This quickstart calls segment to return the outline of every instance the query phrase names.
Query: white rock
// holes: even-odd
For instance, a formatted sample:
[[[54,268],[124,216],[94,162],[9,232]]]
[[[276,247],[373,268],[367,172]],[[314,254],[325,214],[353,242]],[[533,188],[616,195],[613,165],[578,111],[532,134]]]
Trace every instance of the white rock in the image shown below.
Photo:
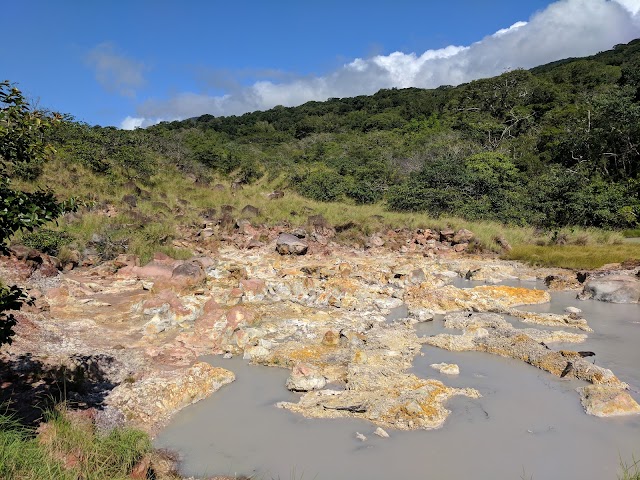
[[[418,307],[410,309],[410,315],[418,321],[416,322],[426,322],[433,321],[434,317],[433,312],[424,308]]]
[[[459,277],[459,274],[457,272],[448,270],[444,270],[446,271],[439,272],[439,275],[450,278],[455,278]]]
[[[374,302],[379,309],[384,310],[396,308],[401,307],[404,303],[402,299],[396,298],[383,298],[379,299],[375,299]]]
[[[262,346],[258,345],[259,346],[253,346],[247,347],[244,351],[243,359],[248,360],[269,356],[270,352],[269,350]]]
[[[380,427],[378,427],[374,432],[374,434],[380,437],[385,438],[389,438],[389,435],[386,431]]]
[[[571,314],[578,314],[582,313],[582,310],[576,307],[570,306],[566,308],[565,307],[565,312]]]
[[[367,437],[364,435],[358,432],[356,432],[356,438],[362,441],[363,442],[367,440]]]
[[[444,374],[453,375],[458,375],[460,372],[458,365],[454,364],[440,363],[438,364],[431,364],[430,366]]]

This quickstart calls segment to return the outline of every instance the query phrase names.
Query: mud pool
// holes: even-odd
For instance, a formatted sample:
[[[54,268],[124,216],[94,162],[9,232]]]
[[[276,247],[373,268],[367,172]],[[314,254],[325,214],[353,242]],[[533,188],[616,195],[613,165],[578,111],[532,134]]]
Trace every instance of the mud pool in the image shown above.
[[[268,479],[316,479],[469,478],[495,480],[573,478],[584,480],[617,479],[620,458],[627,462],[640,455],[640,416],[602,419],[584,414],[575,388],[587,384],[583,381],[557,377],[516,360],[478,352],[452,352],[425,345],[414,363],[413,374],[438,379],[453,387],[474,387],[483,395],[480,399],[454,398],[446,404],[452,412],[442,429],[408,432],[388,430],[391,438],[381,438],[373,434],[376,426],[366,421],[347,419],[308,419],[273,405],[281,400],[296,401],[298,395],[287,391],[284,386],[289,370],[249,365],[239,358],[206,357],[210,363],[233,371],[238,379],[208,398],[180,412],[156,440],[156,446],[182,452],[182,474],[200,476],[219,474],[252,476]],[[594,331],[584,343],[566,347],[594,351],[596,364],[610,369],[631,387],[631,396],[640,401],[640,306],[575,300],[575,293],[552,293],[552,303],[522,309],[560,313],[567,306],[578,306]],[[445,331],[438,315],[434,321],[416,326],[419,335],[433,335]],[[454,363],[460,366],[460,375],[452,376],[440,373],[428,365],[441,362]],[[506,317],[518,328],[526,327],[515,319]],[[356,438],[356,431],[368,437],[364,442]],[[554,351],[565,347],[560,344],[553,344]]]

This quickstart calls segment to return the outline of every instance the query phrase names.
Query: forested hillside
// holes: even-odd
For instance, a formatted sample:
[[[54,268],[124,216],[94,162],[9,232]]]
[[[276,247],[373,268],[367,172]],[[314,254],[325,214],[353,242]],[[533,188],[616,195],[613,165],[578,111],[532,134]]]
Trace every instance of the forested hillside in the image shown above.
[[[169,122],[131,132],[85,125],[68,120],[49,133],[59,155],[68,162],[79,162],[99,174],[120,175],[143,182],[165,162],[176,165],[186,174],[204,182],[221,175],[238,182],[251,183],[265,176],[282,179],[286,186],[316,201],[343,201],[356,204],[384,202],[387,209],[399,211],[424,211],[433,216],[452,215],[474,220],[483,219],[550,228],[569,225],[621,228],[635,228],[640,218],[640,39],[590,57],[560,61],[528,70],[517,70],[455,87],[445,86],[430,90],[413,88],[382,90],[374,95],[307,103],[295,108],[276,107],[267,111],[228,117],[203,116],[179,122]],[[15,174],[31,175],[29,170]]]

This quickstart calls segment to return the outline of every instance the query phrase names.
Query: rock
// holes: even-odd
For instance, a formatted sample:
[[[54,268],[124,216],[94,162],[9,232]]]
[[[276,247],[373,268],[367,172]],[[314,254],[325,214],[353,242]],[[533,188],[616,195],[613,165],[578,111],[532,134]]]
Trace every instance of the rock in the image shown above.
[[[247,245],[246,249],[254,249],[261,248],[265,246],[265,244],[259,240],[260,239],[255,236],[251,238],[251,239]]]
[[[334,331],[330,330],[324,334],[322,342],[322,345],[329,346],[338,346],[339,344],[340,339],[339,334]]]
[[[303,255],[307,253],[308,249],[308,243],[304,240],[300,239],[293,235],[286,233],[281,233],[278,238],[276,244],[276,251],[282,255]]]
[[[444,229],[439,232],[440,236],[439,240],[442,242],[452,242],[456,233],[453,229],[447,228],[449,229]]]
[[[582,313],[582,310],[576,307],[570,306],[565,308],[565,312],[571,314],[578,314]]]
[[[474,237],[474,233],[466,229],[460,229],[455,234],[452,239],[453,244],[462,244],[466,243],[467,245]]]
[[[588,385],[588,386],[576,388],[581,397],[581,402],[587,414],[602,417],[620,416],[625,415],[640,414],[640,405],[625,391],[617,387],[602,385]]]
[[[444,374],[451,375],[458,375],[460,372],[458,365],[454,364],[440,363],[438,364],[431,364],[430,367],[435,369],[439,371]]]
[[[378,427],[374,432],[374,434],[380,437],[385,438],[389,438],[389,434],[383,429],[380,427]]]
[[[269,200],[273,200],[281,198],[283,198],[285,194],[283,193],[285,192],[281,191],[276,190],[268,194],[267,197]]]
[[[295,365],[289,377],[286,382],[286,388],[291,391],[301,392],[305,392],[313,390],[320,390],[325,387],[327,381],[325,377],[319,374],[317,369],[307,364],[300,363]]]
[[[128,205],[133,208],[137,206],[137,198],[136,196],[131,194],[127,194],[122,197],[122,201]]]
[[[223,212],[222,216],[219,218],[217,224],[224,230],[228,230],[232,229],[235,225],[236,223],[231,213],[227,212]]]
[[[505,237],[500,235],[495,237],[494,240],[497,245],[501,247],[504,251],[508,252],[512,250],[512,248],[508,241],[507,241]]]
[[[367,437],[364,435],[358,432],[356,432],[356,437],[357,439],[362,441],[363,442],[367,440]]]
[[[258,361],[265,358],[269,356],[271,352],[265,347],[261,345],[247,347],[244,351],[243,359],[247,360]]]
[[[409,276],[409,282],[412,284],[418,284],[422,283],[426,281],[426,276],[424,272],[421,268],[416,269],[412,270]]]
[[[124,382],[114,388],[108,398],[108,404],[122,411],[128,420],[135,425],[152,430],[164,424],[171,415],[185,407],[207,397],[224,385],[232,382],[235,378],[233,373],[225,369],[213,367],[203,362],[198,362],[186,370],[159,371],[156,376],[140,380],[132,383]]]
[[[226,187],[222,184],[217,184],[213,186],[213,190],[216,191],[225,191],[226,189]]]
[[[385,241],[378,235],[372,235],[368,240],[366,245],[370,248],[377,248],[382,247],[385,245]]]
[[[625,275],[609,275],[602,277],[589,279],[584,285],[584,289],[577,297],[582,300],[591,299],[614,303],[640,303],[640,279]]]
[[[303,239],[307,237],[307,231],[302,228],[295,228],[291,233],[298,238]]]
[[[418,307],[416,308],[411,308],[409,311],[409,315],[420,323],[425,322],[433,321],[434,317],[433,312],[427,309]]]
[[[247,205],[241,210],[241,214],[245,217],[252,218],[258,216],[260,212],[258,208],[254,206],[250,205]]]
[[[179,279],[186,280],[190,283],[196,283],[201,281],[206,278],[206,274],[202,266],[199,262],[195,261],[186,262],[174,268],[171,275],[172,279]]]
[[[453,250],[458,253],[464,252],[464,251],[468,249],[469,244],[467,243],[458,243],[453,246]]]
[[[313,227],[314,233],[322,237],[332,237],[335,235],[335,231],[328,222],[322,215],[313,215],[308,217],[307,224]]]
[[[215,233],[214,229],[210,228],[204,228],[204,229],[200,231],[199,236],[206,239],[212,237]]]

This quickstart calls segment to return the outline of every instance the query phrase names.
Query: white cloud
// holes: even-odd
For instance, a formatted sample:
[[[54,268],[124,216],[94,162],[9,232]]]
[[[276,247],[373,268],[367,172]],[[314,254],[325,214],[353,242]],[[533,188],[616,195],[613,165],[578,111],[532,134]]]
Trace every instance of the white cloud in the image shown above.
[[[509,33],[521,27],[526,26],[528,22],[520,21],[519,21],[510,26],[511,27],[501,29],[496,32],[491,36],[495,37],[499,37]]]
[[[636,15],[640,10],[640,0],[615,0],[616,2],[625,7],[628,11],[634,15]]]
[[[146,68],[142,62],[136,61],[116,52],[115,46],[110,43],[103,43],[98,45],[89,52],[86,57],[86,62],[94,71],[96,79],[107,91],[117,93],[124,96],[134,97],[136,90],[144,85],[145,81],[143,73]]]
[[[142,127],[145,122],[145,118],[127,116],[121,123],[120,128],[126,130],[134,130],[135,128]]]
[[[141,125],[146,126],[161,119],[181,119],[208,113],[216,116],[241,114],[250,111],[267,109],[277,105],[294,106],[308,101],[375,93],[381,88],[410,87],[432,88],[441,85],[453,85],[499,74],[508,69],[532,67],[567,57],[590,55],[640,36],[640,0],[560,0],[533,15],[528,22],[521,21],[498,31],[469,46],[451,46],[436,50],[428,50],[422,54],[397,52],[365,59],[358,58],[323,76],[296,78],[279,82],[263,80],[221,96],[192,93],[181,93],[168,99],[151,99],[140,104],[137,109],[138,117],[143,119]]]

